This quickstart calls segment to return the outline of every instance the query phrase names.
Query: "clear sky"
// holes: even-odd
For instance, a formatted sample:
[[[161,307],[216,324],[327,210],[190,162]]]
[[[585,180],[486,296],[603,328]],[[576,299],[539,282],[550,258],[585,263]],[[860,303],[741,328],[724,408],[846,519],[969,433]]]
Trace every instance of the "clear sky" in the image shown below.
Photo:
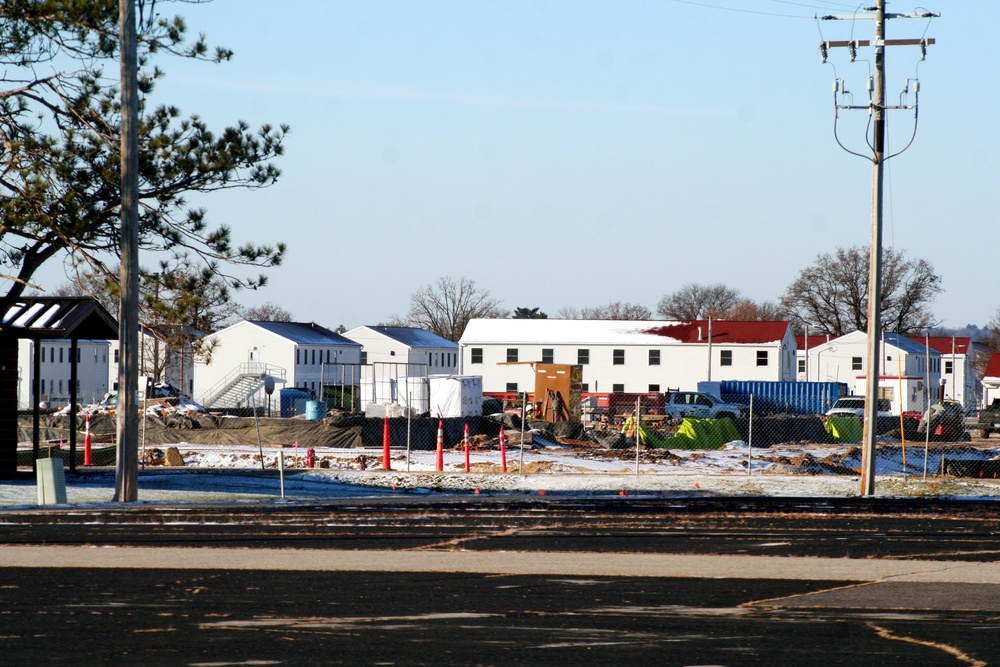
[[[775,301],[818,253],[869,242],[872,164],[838,148],[833,135],[833,79],[840,76],[863,106],[872,50],[863,49],[853,65],[842,48],[821,64],[820,40],[873,38],[873,21],[813,21],[813,14],[850,14],[858,5],[820,0],[283,0],[215,0],[209,4],[159,3],[157,11],[186,16],[191,31],[236,51],[232,62],[213,66],[160,57],[167,76],[154,95],[219,127],[237,120],[291,124],[280,182],[266,191],[225,193],[204,198],[211,222],[231,225],[236,241],[288,242],[288,257],[263,291],[236,295],[245,306],[274,301],[300,320],[351,328],[405,314],[412,292],[442,276],[470,278],[509,308],[537,306],[554,317],[560,308],[594,306],[617,300],[641,303],[655,312],[657,300],[689,282],[729,284],[753,299]],[[917,46],[887,49],[887,99],[896,104],[906,78],[921,79],[919,124],[912,147],[887,163],[884,243],[931,262],[944,281],[933,310],[944,326],[985,325],[1000,304],[995,278],[1000,236],[995,220],[1000,198],[998,108],[1000,1],[936,0],[926,7],[942,18],[890,20],[886,37],[934,37],[922,64]],[[864,152],[866,111],[841,112],[840,138],[848,147]],[[913,127],[912,110],[889,114],[889,148],[894,152],[906,145]],[[889,11],[912,12],[916,6],[890,1]]]

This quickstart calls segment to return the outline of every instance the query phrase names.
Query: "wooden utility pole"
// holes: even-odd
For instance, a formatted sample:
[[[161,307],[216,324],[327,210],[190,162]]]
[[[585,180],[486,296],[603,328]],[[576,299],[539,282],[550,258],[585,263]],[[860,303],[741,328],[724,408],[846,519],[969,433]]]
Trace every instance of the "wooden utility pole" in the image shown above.
[[[138,105],[136,34],[134,0],[119,0],[119,25],[121,76],[121,203],[120,210],[121,232],[121,249],[119,329],[120,360],[118,378],[116,483],[114,500],[118,502],[136,502],[138,498],[138,299]]]
[[[825,20],[855,20],[859,18],[873,18],[875,22],[875,38],[871,41],[822,42],[821,47],[825,62],[828,49],[836,47],[845,47],[851,50],[853,60],[858,47],[873,46],[875,50],[874,71],[870,85],[871,95],[868,107],[836,106],[845,109],[867,108],[872,117],[872,181],[868,293],[865,402],[862,445],[861,495],[875,494],[875,462],[879,389],[882,328],[881,319],[883,192],[885,152],[886,109],[917,108],[900,106],[890,108],[886,104],[885,81],[885,47],[899,45],[920,45],[922,49],[935,42],[931,39],[885,40],[885,25],[887,18],[932,18],[940,14],[926,12],[919,14],[885,14],[885,0],[877,0],[872,14],[848,16],[823,16]]]
[[[877,427],[877,412],[881,366],[880,362],[881,314],[882,256],[884,162],[885,150],[885,0],[877,0],[875,11],[875,54],[873,82],[873,102],[872,183],[867,325],[865,413],[863,423],[861,486],[861,495],[873,495],[875,491],[875,462]]]

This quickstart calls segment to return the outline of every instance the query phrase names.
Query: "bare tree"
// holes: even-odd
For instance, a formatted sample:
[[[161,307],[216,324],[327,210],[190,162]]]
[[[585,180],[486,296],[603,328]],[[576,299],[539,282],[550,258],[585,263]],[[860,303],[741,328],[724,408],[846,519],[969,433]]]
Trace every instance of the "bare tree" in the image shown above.
[[[141,271],[140,292],[138,304],[140,324],[145,334],[140,340],[140,373],[153,378],[156,382],[169,381],[173,369],[184,369],[184,359],[193,355],[209,358],[211,351],[205,344],[204,334],[211,333],[231,323],[237,315],[238,307],[232,300],[228,284],[211,270],[199,270],[187,264],[182,267],[161,264],[159,272]],[[55,294],[69,296],[86,295],[99,302],[114,316],[118,316],[120,296],[117,266],[106,272],[92,269],[86,265],[76,264],[69,275],[71,280],[55,290]],[[183,378],[182,371],[176,376]]]
[[[293,315],[287,310],[278,305],[271,302],[267,302],[258,306],[248,307],[242,308],[239,313],[244,319],[248,320],[282,322],[289,322],[294,321]]]
[[[664,296],[657,305],[657,314],[664,319],[675,320],[696,320],[710,318],[721,319],[726,311],[741,302],[740,291],[720,283],[705,285],[694,283],[688,283],[675,292]]]
[[[410,309],[404,318],[392,317],[390,323],[421,327],[454,342],[459,340],[469,320],[476,318],[502,318],[507,316],[507,312],[501,307],[501,302],[493,298],[487,290],[478,288],[473,280],[462,278],[457,281],[447,276],[438,279],[435,284],[422,287],[412,295]]]
[[[711,315],[714,319],[744,321],[780,321],[788,319],[786,311],[778,304],[768,301],[756,301],[745,299],[739,301],[718,315]]]
[[[819,255],[814,263],[802,270],[780,299],[780,306],[786,310],[798,329],[807,325],[811,330],[838,336],[858,330],[867,330],[869,252],[865,247],[853,247]],[[883,252],[882,319],[887,330],[905,334],[919,333],[931,328],[937,323],[929,309],[931,301],[941,290],[941,279],[926,260],[910,260],[901,252],[888,247]]]
[[[1000,307],[999,305],[987,327],[987,337],[991,336],[999,341],[1000,341]]]
[[[579,309],[572,306],[562,306],[557,312],[557,316],[561,319],[567,319],[569,320],[581,318]]]
[[[595,307],[589,307],[581,309],[581,318],[586,319],[615,320],[647,320],[652,319],[652,314],[650,310],[643,305],[617,301]]]
[[[69,280],[53,290],[52,294],[56,296],[89,296],[99,303],[113,316],[117,318],[120,304],[120,291],[117,283],[113,278],[106,274],[93,271],[82,270],[78,268],[68,274]]]

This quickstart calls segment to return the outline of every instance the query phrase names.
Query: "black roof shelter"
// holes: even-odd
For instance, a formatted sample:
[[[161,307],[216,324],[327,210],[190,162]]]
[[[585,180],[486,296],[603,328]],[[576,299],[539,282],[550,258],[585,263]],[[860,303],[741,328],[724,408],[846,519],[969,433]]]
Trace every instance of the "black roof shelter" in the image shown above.
[[[104,307],[91,297],[26,297],[15,300],[2,315],[0,322],[0,474],[17,472],[17,424],[18,340],[71,340],[71,375],[69,384],[71,404],[77,406],[77,352],[79,340],[117,340],[119,336],[118,322]],[[35,344],[33,359],[32,407],[33,417],[33,461],[37,459],[39,451],[40,346]],[[70,421],[70,449],[69,468],[75,471],[77,420],[73,417]]]

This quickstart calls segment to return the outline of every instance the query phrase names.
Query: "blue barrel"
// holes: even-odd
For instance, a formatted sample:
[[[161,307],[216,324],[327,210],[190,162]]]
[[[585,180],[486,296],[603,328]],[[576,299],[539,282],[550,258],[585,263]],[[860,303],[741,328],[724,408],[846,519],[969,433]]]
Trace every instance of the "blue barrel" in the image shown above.
[[[316,400],[310,400],[306,402],[305,418],[308,420],[315,420],[324,418],[326,415],[326,407],[324,402]]]

